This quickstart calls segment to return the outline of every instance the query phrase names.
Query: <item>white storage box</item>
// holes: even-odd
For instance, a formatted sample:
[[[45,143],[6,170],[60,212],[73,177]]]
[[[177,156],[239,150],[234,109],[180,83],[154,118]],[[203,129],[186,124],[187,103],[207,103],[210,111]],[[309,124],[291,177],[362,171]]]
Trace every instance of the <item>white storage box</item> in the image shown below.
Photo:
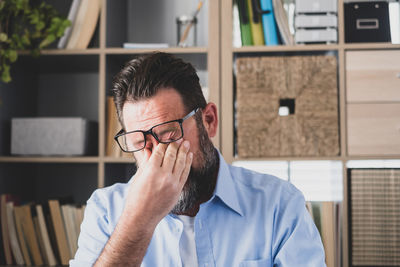
[[[52,155],[65,156],[78,156],[83,155],[87,152],[88,121],[82,118],[13,118],[11,125],[11,154],[16,155],[39,155],[48,156]]]
[[[298,28],[317,28],[326,27],[337,28],[337,16],[335,15],[330,14],[326,15],[297,15],[295,18],[295,27]]]
[[[337,29],[307,29],[300,29],[295,31],[295,42],[298,43],[322,43],[320,42],[329,43],[336,43],[337,41]]]
[[[296,13],[337,13],[337,0],[296,0],[295,5],[296,3]]]

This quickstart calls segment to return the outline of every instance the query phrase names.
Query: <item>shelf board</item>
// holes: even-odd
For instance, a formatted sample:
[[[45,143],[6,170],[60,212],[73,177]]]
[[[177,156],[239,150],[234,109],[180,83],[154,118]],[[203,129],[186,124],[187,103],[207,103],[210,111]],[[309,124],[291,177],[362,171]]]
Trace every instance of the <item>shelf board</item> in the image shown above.
[[[296,45],[288,46],[284,45],[270,46],[251,46],[237,47],[233,48],[233,53],[247,53],[270,52],[290,52],[313,51],[333,51],[341,49],[348,50],[365,50],[372,49],[370,50],[377,49],[400,49],[400,44],[382,43],[341,43],[339,44],[327,44],[329,45],[324,44],[306,45]]]
[[[103,160],[106,163],[135,163],[135,160],[132,156],[131,158],[127,157],[104,157]]]
[[[233,52],[237,53],[268,52],[281,52],[302,51],[323,51],[338,50],[339,46],[338,44],[331,44],[327,45],[323,44],[318,44],[314,45],[295,45],[289,46],[285,45],[269,46],[249,46],[239,47],[233,48]]]
[[[137,49],[115,48],[106,48],[105,51],[106,54],[136,54],[151,53],[155,51],[166,52],[166,53],[177,54],[196,54],[194,53],[202,54],[206,54],[208,51],[207,47],[168,47],[170,48],[166,48],[144,49]]]
[[[0,162],[7,163],[97,163],[99,162],[99,158],[94,156],[82,157],[28,157],[6,156],[2,156],[4,157],[0,157]]]
[[[271,157],[251,158],[246,158],[234,157],[233,161],[329,161],[339,161],[343,160],[343,157],[339,156],[325,156],[327,157],[321,156],[311,156],[307,157],[303,156],[304,157],[298,156],[300,157]]]
[[[347,43],[343,45],[344,49],[349,50],[359,50],[378,49],[400,49],[400,44],[382,43]]]
[[[98,48],[91,48],[87,49],[45,49],[41,50],[40,55],[96,55],[100,54],[102,50]],[[22,51],[18,51],[19,56],[20,55],[30,55],[29,51],[24,50]]]

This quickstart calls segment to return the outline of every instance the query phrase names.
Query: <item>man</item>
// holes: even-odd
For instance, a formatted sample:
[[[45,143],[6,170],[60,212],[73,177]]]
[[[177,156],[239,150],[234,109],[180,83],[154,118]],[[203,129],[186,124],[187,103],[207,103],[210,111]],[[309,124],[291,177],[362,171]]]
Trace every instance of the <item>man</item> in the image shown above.
[[[133,153],[138,165],[138,171],[127,184],[117,184],[107,188],[96,190],[88,201],[78,243],[79,248],[70,266],[174,266],[297,266],[318,267],[325,266],[323,247],[318,232],[306,209],[303,195],[291,184],[277,178],[228,165],[209,140],[217,131],[218,120],[216,104],[205,102],[195,69],[189,64],[171,55],[163,53],[155,53],[129,62],[117,76],[113,86],[114,97],[119,119],[124,129],[115,137],[122,150]]]

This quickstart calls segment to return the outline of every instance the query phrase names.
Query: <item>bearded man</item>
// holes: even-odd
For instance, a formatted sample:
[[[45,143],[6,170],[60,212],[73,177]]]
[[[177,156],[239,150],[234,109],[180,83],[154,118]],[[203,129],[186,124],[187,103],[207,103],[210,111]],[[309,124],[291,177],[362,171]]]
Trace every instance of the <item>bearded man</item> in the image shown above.
[[[167,53],[155,53],[129,61],[115,78],[113,86],[114,99],[119,119],[123,128],[115,138],[122,150],[134,155],[139,169],[128,183],[115,185],[95,191],[88,201],[78,243],[79,247],[74,259],[70,261],[71,266],[275,266],[297,266],[318,267],[325,266],[324,251],[318,231],[306,209],[303,195],[290,183],[275,177],[228,165],[210,140],[217,132],[218,120],[216,104],[205,102],[196,72],[192,65]]]

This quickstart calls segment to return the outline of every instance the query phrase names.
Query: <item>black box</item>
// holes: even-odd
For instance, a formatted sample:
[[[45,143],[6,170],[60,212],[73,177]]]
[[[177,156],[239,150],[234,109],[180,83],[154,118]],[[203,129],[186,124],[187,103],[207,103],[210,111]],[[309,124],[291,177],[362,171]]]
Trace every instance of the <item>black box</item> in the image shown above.
[[[350,2],[344,4],[345,26],[345,43],[362,42],[391,42],[389,15],[388,1],[374,1],[372,2]]]

